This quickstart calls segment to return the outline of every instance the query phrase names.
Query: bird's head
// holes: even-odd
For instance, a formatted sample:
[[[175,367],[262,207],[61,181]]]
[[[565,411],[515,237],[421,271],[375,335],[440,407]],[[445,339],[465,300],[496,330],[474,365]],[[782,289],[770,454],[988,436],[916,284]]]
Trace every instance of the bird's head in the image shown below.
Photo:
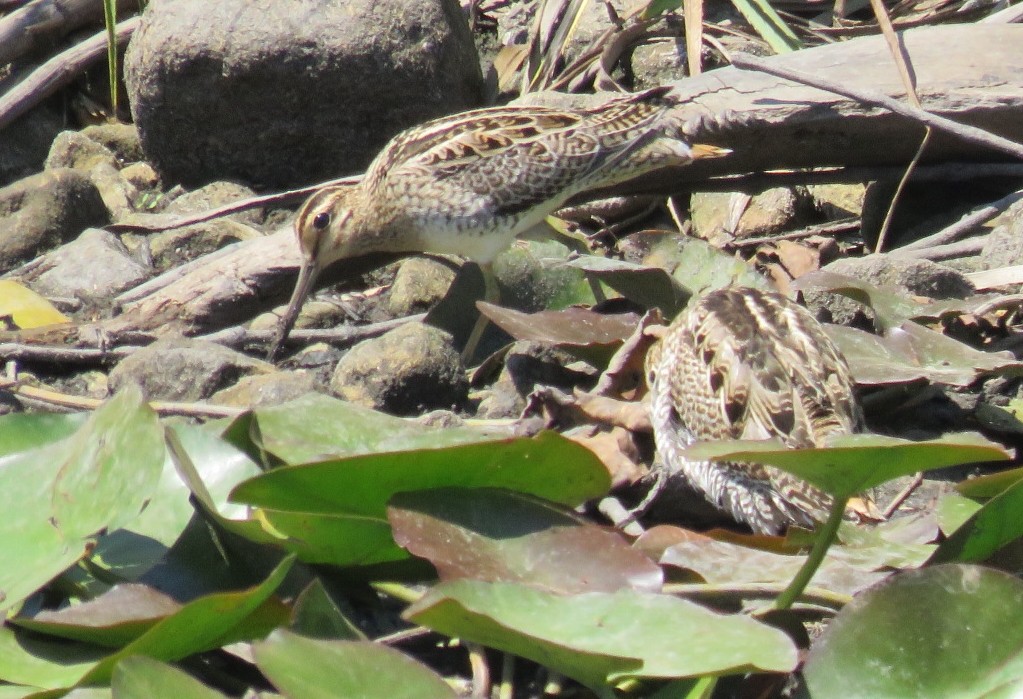
[[[325,188],[317,191],[304,203],[296,216],[294,226],[302,254],[304,264],[314,264],[321,270],[335,261],[365,253],[359,243],[365,238],[357,215],[361,198],[359,185],[339,185]]]
[[[359,190],[358,185],[339,185],[320,189],[310,196],[298,211],[294,223],[294,227],[302,258],[298,278],[287,309],[279,322],[276,335],[270,350],[270,359],[274,358],[293,327],[304,301],[311,291],[321,270],[337,260],[353,256],[351,241],[358,229],[355,214]]]

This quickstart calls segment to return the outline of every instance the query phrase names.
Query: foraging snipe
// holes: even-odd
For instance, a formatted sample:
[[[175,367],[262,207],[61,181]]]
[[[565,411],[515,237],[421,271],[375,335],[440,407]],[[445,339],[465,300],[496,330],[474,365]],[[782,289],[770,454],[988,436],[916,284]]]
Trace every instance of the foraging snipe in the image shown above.
[[[807,483],[771,467],[747,463],[689,462],[682,451],[694,441],[726,439],[778,439],[791,448],[818,446],[826,436],[858,431],[863,423],[848,365],[810,312],[780,294],[746,288],[716,290],[692,302],[651,349],[646,362],[656,446],[669,476],[680,474],[712,503],[759,533],[777,533],[790,524],[811,526],[827,514],[828,496]]]
[[[496,296],[496,287],[486,266],[519,235],[536,226],[572,196],[586,190],[612,185],[662,167],[684,165],[698,158],[720,157],[730,151],[706,145],[690,145],[682,140],[681,125],[672,115],[665,86],[608,102],[593,109],[567,110],[535,106],[498,107],[473,111],[431,121],[398,134],[373,161],[359,185],[326,188],[314,194],[299,211],[295,225],[304,261],[288,308],[281,321],[271,357],[286,337],[319,271],[335,261],[376,252],[455,254],[483,264],[489,298]]]

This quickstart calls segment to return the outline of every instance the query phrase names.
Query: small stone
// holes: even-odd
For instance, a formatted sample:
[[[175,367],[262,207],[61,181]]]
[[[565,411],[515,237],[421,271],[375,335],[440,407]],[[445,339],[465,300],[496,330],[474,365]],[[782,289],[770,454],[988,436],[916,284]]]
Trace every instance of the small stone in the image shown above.
[[[295,399],[316,390],[315,376],[308,371],[301,370],[297,371],[278,371],[266,374],[255,374],[243,377],[235,384],[217,392],[210,399],[211,403],[242,408],[263,407],[279,405]]]
[[[211,342],[184,338],[165,338],[133,353],[121,361],[110,373],[110,389],[115,392],[130,383],[139,385],[147,399],[192,402],[205,399],[239,380],[241,376],[275,371],[272,365]]]
[[[41,250],[54,247],[75,237],[86,227],[106,225],[109,221],[109,215],[97,189],[86,174],[69,168],[57,168],[31,176],[0,189],[0,263],[0,273],[36,257]]]
[[[158,174],[148,163],[142,162],[136,162],[125,166],[121,171],[121,175],[124,179],[135,187],[140,190],[150,190],[158,188],[160,184],[160,178]]]
[[[866,185],[859,183],[853,184],[832,184],[810,185],[807,188],[813,199],[814,207],[829,220],[835,220],[850,217],[858,217],[862,214]]]
[[[264,234],[256,228],[263,220],[262,212],[257,208],[192,225],[169,230],[153,235],[149,242],[150,253],[157,269],[163,271],[216,250],[230,243],[251,239]],[[215,182],[180,196],[167,205],[164,213],[181,215],[205,212],[218,207],[254,197],[255,191],[233,182]]]
[[[460,358],[453,346],[451,335],[421,323],[408,323],[379,337],[362,342],[346,354],[339,362],[330,383],[331,391],[345,400],[397,415],[409,415],[428,410],[462,405],[468,396],[468,384]]]
[[[435,260],[417,257],[405,260],[401,265],[396,275],[386,302],[387,313],[392,317],[398,318],[426,311],[444,297],[455,277],[455,271],[449,266]]]
[[[715,245],[721,245],[732,240],[772,235],[809,223],[809,214],[813,208],[808,194],[804,188],[773,188],[751,197],[739,192],[696,192],[691,199],[691,217],[695,235]]]
[[[101,229],[87,229],[75,240],[47,254],[38,267],[24,277],[38,293],[56,297],[86,298],[94,302],[108,300],[125,290],[131,288],[151,277],[151,270],[141,265],[131,257],[124,245],[113,234]]]
[[[111,150],[78,131],[65,131],[56,136],[45,164],[45,169],[50,170],[60,168],[72,168],[88,172],[97,165],[104,164],[117,168],[117,158]]]
[[[103,145],[114,153],[119,163],[128,164],[143,161],[144,157],[137,128],[132,124],[100,124],[89,126],[83,129],[81,133],[93,141]]]
[[[826,265],[823,270],[840,274],[862,280],[874,285],[892,287],[910,294],[934,299],[965,298],[975,293],[973,285],[962,273],[949,267],[928,260],[902,258],[886,254],[875,254],[860,258],[844,258]],[[872,313],[864,306],[851,299],[835,294],[809,289],[804,292],[805,303],[818,317],[837,324],[859,326],[872,317]]]

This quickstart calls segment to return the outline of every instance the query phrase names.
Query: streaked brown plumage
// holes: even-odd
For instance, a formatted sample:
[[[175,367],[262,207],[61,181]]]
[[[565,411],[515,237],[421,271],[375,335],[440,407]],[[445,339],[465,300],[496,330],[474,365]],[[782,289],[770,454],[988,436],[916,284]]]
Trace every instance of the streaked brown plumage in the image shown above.
[[[576,193],[624,181],[656,169],[727,154],[727,149],[685,143],[666,96],[670,89],[661,87],[621,98],[588,110],[566,110],[535,106],[500,107],[467,112],[431,121],[397,135],[374,160],[362,181],[355,186],[326,188],[313,195],[301,208],[294,224],[304,258],[299,279],[272,351],[285,339],[319,271],[335,261],[375,252],[456,254],[487,265],[518,235],[531,229]]]
[[[647,357],[647,377],[651,393],[651,413],[658,453],[670,475],[681,474],[711,502],[758,533],[778,533],[790,524],[810,526],[825,517],[830,498],[816,488],[781,471],[759,464],[694,462],[686,460],[681,452],[694,441],[777,438],[792,448],[818,446],[829,435],[857,432],[862,426],[862,415],[853,392],[853,381],[844,358],[808,311],[780,294],[748,288],[716,290],[694,301],[672,324]]]

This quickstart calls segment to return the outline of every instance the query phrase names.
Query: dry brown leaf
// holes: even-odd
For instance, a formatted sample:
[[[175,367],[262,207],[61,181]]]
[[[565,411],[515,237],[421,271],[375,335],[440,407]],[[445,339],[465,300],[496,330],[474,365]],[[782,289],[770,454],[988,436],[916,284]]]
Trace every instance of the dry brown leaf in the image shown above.
[[[649,468],[640,462],[638,450],[634,442],[632,433],[620,427],[613,428],[609,431],[589,426],[566,432],[565,436],[592,451],[602,462],[611,476],[612,489],[635,483],[647,475]]]

